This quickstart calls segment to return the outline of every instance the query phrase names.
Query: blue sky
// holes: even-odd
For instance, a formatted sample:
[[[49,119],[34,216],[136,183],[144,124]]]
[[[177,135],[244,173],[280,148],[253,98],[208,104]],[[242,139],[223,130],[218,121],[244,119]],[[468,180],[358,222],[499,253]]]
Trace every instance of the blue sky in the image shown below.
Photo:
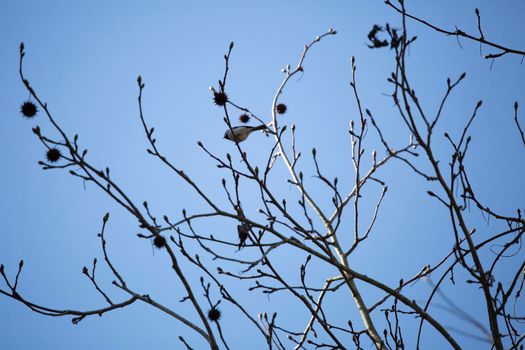
[[[178,178],[145,152],[146,142],[138,116],[136,77],[140,73],[145,81],[144,106],[147,120],[156,130],[159,147],[221,204],[227,205],[219,182],[225,174],[197,146],[198,140],[218,154],[235,153],[234,145],[222,139],[225,128],[220,110],[213,105],[208,86],[216,86],[223,73],[223,56],[231,40],[235,42],[227,91],[231,97],[267,120],[271,109],[271,100],[282,77],[281,67],[296,63],[303,45],[332,26],[338,33],[315,46],[305,65],[305,74],[289,84],[282,99],[290,107],[282,122],[297,125],[297,145],[305,156],[301,164],[312,193],[328,209],[331,197],[314,177],[310,151],[314,145],[328,177],[338,176],[341,188],[351,188],[353,177],[347,128],[350,120],[358,117],[349,82],[351,77],[350,58],[356,56],[358,84],[363,104],[375,114],[392,144],[402,146],[409,137],[393,107],[386,80],[394,66],[389,50],[369,50],[365,38],[374,23],[399,25],[399,18],[380,1],[224,1],[177,2],[173,1],[4,1],[0,5],[0,76],[2,80],[0,146],[3,150],[0,209],[3,228],[0,237],[0,260],[12,276],[20,258],[26,261],[20,286],[23,295],[41,304],[63,308],[99,307],[103,302],[80,271],[101,253],[97,236],[103,214],[111,211],[107,234],[110,253],[133,287],[189,314],[191,310],[177,301],[183,296],[165,257],[134,236],[139,231],[134,220],[97,189],[59,171],[42,171],[37,164],[46,154],[31,130],[37,123],[47,135],[54,133],[41,114],[34,120],[24,120],[19,114],[19,105],[29,96],[18,78],[18,45],[22,40],[26,46],[25,73],[61,125],[70,134],[78,133],[80,143],[89,150],[89,159],[102,168],[110,164],[112,175],[138,204],[147,199],[157,215],[179,216],[184,207],[191,213],[206,209],[203,202]],[[522,206],[525,193],[523,178],[525,154],[514,126],[512,104],[517,101],[524,105],[524,67],[519,57],[506,56],[492,63],[480,57],[478,44],[461,40],[462,49],[453,38],[442,36],[409,22],[409,30],[419,38],[410,51],[409,70],[423,105],[434,112],[446,87],[446,79],[467,72],[467,77],[450,100],[434,144],[445,164],[451,152],[441,135],[445,131],[457,137],[479,98],[485,102],[472,128],[473,142],[468,164],[480,195],[495,209],[509,213]],[[421,180],[400,163],[392,162],[379,173],[390,187],[380,218],[368,243],[349,260],[356,269],[393,285],[417,273],[425,264],[437,262],[452,246],[452,234],[447,211],[425,194],[433,186]],[[195,342],[197,350],[204,344],[182,325],[145,305],[137,305],[99,317],[88,318],[75,327],[67,318],[48,318],[33,313],[19,303],[0,297],[0,345],[6,349],[116,349],[173,348],[180,334]],[[525,2],[433,2],[409,1],[407,6],[415,13],[445,27],[476,32],[474,6],[480,7],[486,36],[512,47],[525,48],[522,24]],[[253,314],[279,309],[292,328],[300,329],[305,311],[279,294],[270,298],[246,290],[249,285],[228,281]],[[223,326],[237,349],[264,343],[237,314],[224,306]],[[475,287],[465,285],[464,280],[449,293],[475,317],[484,320],[483,304]],[[254,135],[243,145],[255,162],[262,162],[271,141],[262,135]],[[328,306],[337,319],[357,318],[355,307],[343,294]],[[273,184],[275,191],[292,202],[298,198],[281,165]],[[203,223],[198,229],[219,236],[236,235],[234,223],[217,220]],[[285,265],[282,272],[297,277],[297,270],[304,257],[282,253],[274,258]],[[482,237],[498,226],[488,226],[474,209],[468,219]],[[100,265],[99,277],[116,299],[125,297],[111,287],[111,275]],[[407,293],[420,301],[430,290],[423,280]],[[371,209],[381,190],[370,186],[364,200],[364,210]],[[368,159],[372,149],[385,153],[372,130],[366,147]],[[463,324],[450,314],[434,310],[443,322],[461,328]],[[426,328],[427,344],[441,344],[441,339]],[[245,198],[248,212],[255,213],[260,203]],[[458,335],[466,349],[481,343]],[[371,289],[365,299],[371,303],[381,294]],[[312,271],[314,279],[324,276],[322,266]],[[407,321],[407,334],[412,335],[414,322]],[[346,224],[350,227],[351,215],[349,210]],[[195,282],[200,274],[191,272]]]

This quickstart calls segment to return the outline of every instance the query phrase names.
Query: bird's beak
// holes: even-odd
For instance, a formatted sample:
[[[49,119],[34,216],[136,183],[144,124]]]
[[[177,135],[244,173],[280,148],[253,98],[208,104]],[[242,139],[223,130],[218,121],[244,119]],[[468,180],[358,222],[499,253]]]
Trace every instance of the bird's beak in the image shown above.
[[[227,139],[228,139],[228,137],[226,135],[222,138]]]

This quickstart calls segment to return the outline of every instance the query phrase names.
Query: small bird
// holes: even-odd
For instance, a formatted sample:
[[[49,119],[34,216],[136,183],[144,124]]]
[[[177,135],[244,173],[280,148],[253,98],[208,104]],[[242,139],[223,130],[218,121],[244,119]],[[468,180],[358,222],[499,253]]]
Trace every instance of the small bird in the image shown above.
[[[237,141],[239,143],[247,139],[250,134],[255,131],[268,129],[266,125],[262,124],[263,125],[255,126],[256,127],[250,126],[237,126],[227,130],[224,135],[224,138],[233,142]]]
[[[246,218],[240,204],[239,204],[235,206],[236,211],[241,224],[237,226],[239,241],[238,249],[240,250],[242,247],[246,245],[246,241],[249,236],[250,231],[252,226],[245,221],[244,221]]]
[[[237,228],[238,232],[239,242],[238,248],[239,250],[246,245],[246,241],[249,235],[250,230],[251,228],[249,224],[245,222],[243,222],[242,225],[238,225]]]

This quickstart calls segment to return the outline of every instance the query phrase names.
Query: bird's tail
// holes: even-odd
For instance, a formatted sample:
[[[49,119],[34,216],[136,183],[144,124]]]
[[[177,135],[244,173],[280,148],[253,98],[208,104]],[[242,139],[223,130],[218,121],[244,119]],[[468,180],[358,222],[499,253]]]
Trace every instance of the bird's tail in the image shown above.
[[[261,124],[261,125],[253,127],[252,130],[253,131],[264,130],[268,128],[267,125],[263,124]]]

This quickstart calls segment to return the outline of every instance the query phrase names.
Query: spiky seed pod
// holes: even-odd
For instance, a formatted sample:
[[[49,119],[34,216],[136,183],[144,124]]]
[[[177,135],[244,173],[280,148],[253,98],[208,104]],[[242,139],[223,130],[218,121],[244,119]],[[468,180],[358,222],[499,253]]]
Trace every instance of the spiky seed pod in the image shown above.
[[[166,246],[166,240],[163,236],[159,235],[156,235],[153,241],[154,246],[160,249]]]
[[[227,103],[228,99],[228,97],[226,93],[222,92],[214,92],[214,103],[218,106],[223,106]]]
[[[25,117],[28,118],[32,118],[37,114],[38,110],[37,106],[32,102],[30,101],[26,101],[21,105],[20,110],[21,114]]]
[[[282,114],[286,113],[287,109],[287,107],[284,103],[280,103],[276,106],[276,110],[278,114]]]
[[[217,321],[221,318],[221,313],[219,309],[215,307],[212,307],[208,312],[208,316],[209,320],[216,322]]]
[[[248,123],[250,120],[250,116],[248,114],[244,113],[239,116],[239,118],[240,122],[244,123]]]
[[[59,149],[55,148],[52,148],[47,151],[46,156],[47,160],[52,163],[56,162],[60,159],[61,155],[61,153]]]

